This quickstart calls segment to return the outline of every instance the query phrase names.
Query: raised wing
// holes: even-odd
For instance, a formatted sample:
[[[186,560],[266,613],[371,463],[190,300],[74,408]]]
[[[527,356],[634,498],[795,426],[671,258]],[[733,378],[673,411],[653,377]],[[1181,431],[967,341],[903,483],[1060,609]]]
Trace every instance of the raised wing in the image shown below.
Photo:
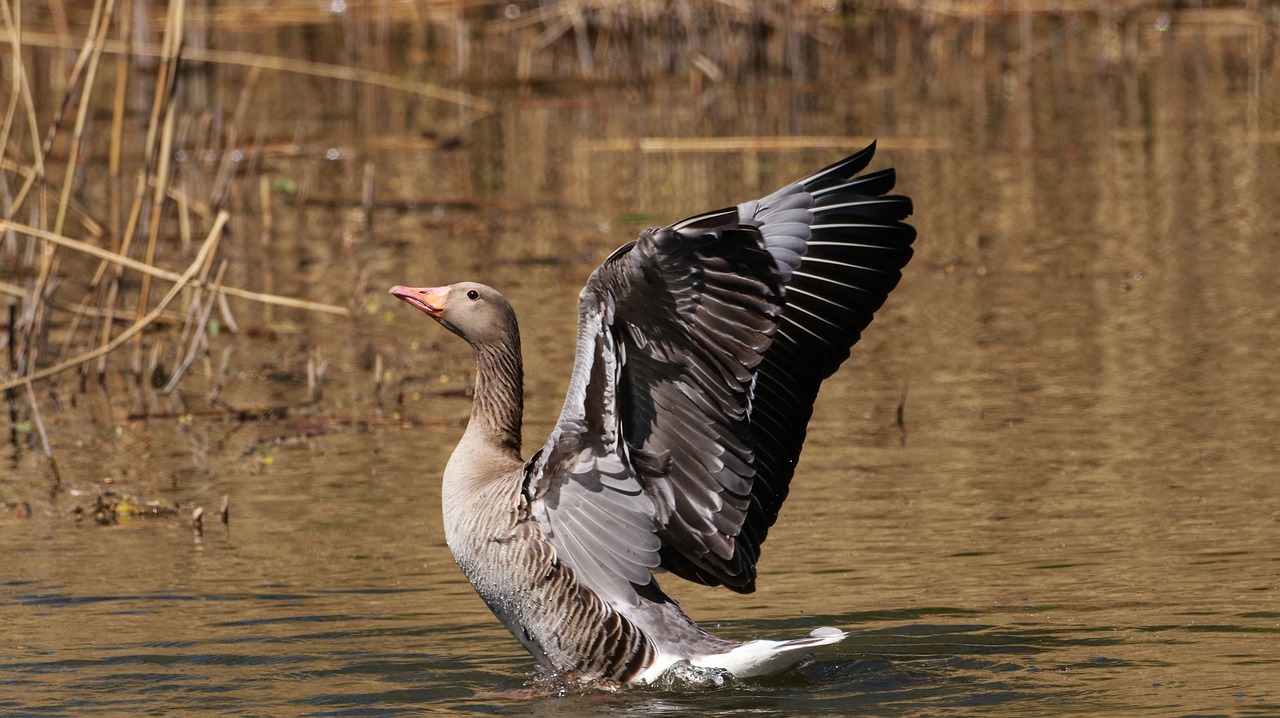
[[[526,489],[534,511],[561,557],[585,583],[617,603],[633,602],[658,565],[690,580],[744,592],[753,591],[759,550],[786,496],[820,383],[842,363],[909,261],[915,230],[901,221],[912,212],[909,198],[885,195],[895,183],[892,169],[855,178],[875,153],[873,146],[762,199],[647,232],[614,253],[592,276],[581,296],[577,354],[569,393],[557,427],[541,453],[529,464]]]
[[[735,537],[736,551],[727,560],[712,552],[699,557],[663,550],[663,567],[686,578],[710,585],[723,585],[743,593],[753,591],[759,550],[786,497],[821,382],[834,373],[901,277],[901,270],[912,256],[916,230],[902,221],[913,212],[909,197],[885,194],[893,189],[896,174],[890,169],[855,177],[873,159],[875,144],[765,198],[739,205],[742,224],[757,226],[785,281],[786,302],[781,324],[758,368],[750,420],[756,461],[749,508]]]
[[[782,296],[778,267],[755,228],[740,226],[736,207],[692,218],[664,229],[650,230],[616,252],[593,274],[580,298],[577,353],[568,395],[557,426],[540,455],[530,462],[527,489],[532,508],[562,560],[588,585],[616,603],[636,601],[635,586],[646,586],[667,536],[689,551],[718,550],[728,556],[734,552],[733,536],[750,502],[754,458],[749,420],[751,383],[780,319]]]

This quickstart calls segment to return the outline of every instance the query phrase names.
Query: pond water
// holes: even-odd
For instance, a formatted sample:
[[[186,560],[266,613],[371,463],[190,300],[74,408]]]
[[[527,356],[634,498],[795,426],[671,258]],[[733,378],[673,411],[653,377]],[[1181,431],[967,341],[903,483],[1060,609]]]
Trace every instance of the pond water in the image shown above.
[[[1272,30],[1181,16],[1139,22],[1117,41],[1137,45],[1103,66],[1098,35],[1066,20],[1036,48],[1025,71],[993,29],[984,57],[938,42],[858,50],[859,33],[817,58],[807,81],[765,72],[733,82],[476,84],[468,89],[497,103],[492,114],[382,89],[267,72],[254,80],[247,130],[260,154],[230,185],[233,238],[225,283],[354,307],[350,318],[235,302],[241,332],[220,334],[177,395],[66,382],[39,396],[62,481],[52,499],[42,454],[24,439],[6,445],[0,490],[0,713],[7,715],[365,715],[451,713],[562,715],[1280,715],[1280,126]],[[791,637],[830,624],[852,635],[794,672],[765,681],[588,692],[536,684],[532,660],[492,617],[450,560],[439,519],[439,477],[469,409],[470,356],[464,344],[385,294],[386,287],[480,280],[503,289],[521,315],[528,373],[526,446],[542,444],[567,384],[577,290],[598,261],[642,228],[763,194],[851,152],[872,136],[881,141],[874,167],[897,166],[900,190],[916,200],[917,256],[845,367],[824,387],[789,501],[764,548],[758,591],[748,596],[665,581],[689,614],[728,638]],[[242,423],[210,410],[207,385],[224,351],[232,367],[220,399],[233,407],[288,406],[287,417]],[[285,31],[212,28],[222,48],[289,53],[300,45]],[[105,490],[178,510],[99,523],[85,513]],[[244,67],[216,66],[208,102],[232,112],[248,82]],[[174,176],[207,192],[216,167],[192,163]],[[307,359],[325,366],[322,395],[307,396]],[[379,59],[413,63],[413,46],[391,45]],[[192,529],[192,507],[205,507],[203,531]]]

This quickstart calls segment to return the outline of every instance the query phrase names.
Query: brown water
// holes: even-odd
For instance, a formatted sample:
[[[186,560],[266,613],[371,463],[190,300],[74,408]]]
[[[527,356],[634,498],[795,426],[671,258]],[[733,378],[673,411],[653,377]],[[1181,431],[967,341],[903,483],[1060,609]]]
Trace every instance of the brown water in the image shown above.
[[[236,303],[243,332],[218,336],[214,355],[231,346],[236,369],[223,397],[234,406],[291,406],[287,420],[247,424],[200,416],[204,391],[199,367],[179,402],[194,418],[131,419],[136,392],[60,388],[61,409],[44,407],[64,489],[51,501],[38,454],[25,441],[6,445],[0,487],[0,713],[18,715],[152,714],[319,715],[482,713],[554,715],[1280,715],[1280,179],[1280,109],[1270,33],[1246,26],[1177,24],[1164,34],[1144,20],[1127,36],[1138,52],[1101,71],[1090,34],[1067,22],[1021,82],[1016,63],[981,62],[944,44],[879,48],[893,63],[849,47],[822,57],[808,84],[772,77],[727,84],[476,86],[500,108],[492,116],[365,87],[265,73],[255,90],[252,135],[295,145],[245,168],[230,195],[238,254],[225,283],[357,306],[353,320]],[[758,592],[748,597],[666,581],[690,614],[729,637],[797,636],[818,625],[844,626],[852,636],[796,672],[770,681],[525,698],[509,692],[531,681],[533,662],[480,603],[448,557],[439,520],[439,476],[468,410],[469,355],[461,342],[382,293],[389,285],[481,280],[504,289],[521,315],[527,361],[528,446],[540,446],[558,409],[568,372],[577,288],[605,254],[644,227],[759,195],[836,159],[871,135],[882,140],[875,167],[894,166],[917,207],[918,255],[847,366],[825,386],[791,496],[765,548]],[[74,506],[91,507],[109,476],[114,491],[181,505],[178,516],[124,518],[110,526],[71,517]],[[774,137],[855,138],[788,149],[638,145],[637,138]],[[245,73],[217,68],[211,100],[235,106]],[[307,356],[328,362],[323,397],[304,408]],[[215,30],[223,47],[260,50],[269,32]],[[271,241],[261,245],[260,176],[274,183]],[[195,187],[214,171],[193,162],[178,173]],[[204,532],[192,531],[189,509],[206,507]],[[360,202],[366,180],[374,187],[367,225]],[[228,526],[215,518],[223,494],[231,498]],[[380,355],[385,373],[380,390],[372,379]],[[151,395],[153,411],[180,400]],[[905,434],[895,423],[904,396]]]

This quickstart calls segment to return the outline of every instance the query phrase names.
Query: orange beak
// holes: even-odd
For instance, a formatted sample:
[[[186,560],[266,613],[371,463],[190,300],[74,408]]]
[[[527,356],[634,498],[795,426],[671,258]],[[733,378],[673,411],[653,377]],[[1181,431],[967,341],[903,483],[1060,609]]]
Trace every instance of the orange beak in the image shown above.
[[[398,285],[390,289],[389,293],[435,318],[439,318],[450,290],[450,286],[414,288]]]

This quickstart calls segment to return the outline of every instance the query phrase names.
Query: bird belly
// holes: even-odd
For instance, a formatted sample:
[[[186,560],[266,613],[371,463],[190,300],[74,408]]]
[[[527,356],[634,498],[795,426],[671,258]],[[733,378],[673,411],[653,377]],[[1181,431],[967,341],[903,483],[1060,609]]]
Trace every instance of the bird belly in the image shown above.
[[[555,552],[536,525],[522,521],[483,540],[458,540],[452,535],[448,540],[455,559],[491,611],[542,666],[581,680],[607,679],[627,683],[639,676],[652,661],[655,653],[650,641],[637,626],[587,588],[577,584],[572,571],[555,559]]]

